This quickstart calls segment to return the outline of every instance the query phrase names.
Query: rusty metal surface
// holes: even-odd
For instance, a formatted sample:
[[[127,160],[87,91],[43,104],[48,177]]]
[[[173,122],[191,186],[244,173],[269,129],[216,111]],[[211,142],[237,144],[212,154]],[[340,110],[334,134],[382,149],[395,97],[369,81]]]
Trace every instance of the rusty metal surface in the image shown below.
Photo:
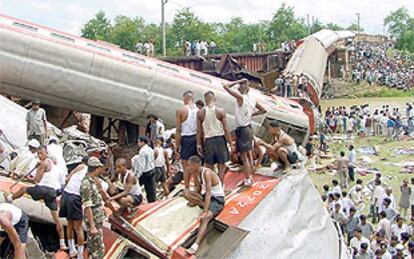
[[[228,55],[233,58],[241,65],[247,69],[255,72],[262,71],[266,70],[267,57],[274,55],[280,55],[287,56],[288,53],[281,51],[275,51],[273,52],[267,52],[257,53],[259,52],[251,53],[245,53],[225,54],[223,55]],[[203,62],[210,59],[219,60],[221,59],[222,55],[209,55],[201,57],[196,56],[184,57],[170,57],[162,58],[162,60],[171,63],[184,67],[199,71],[203,71]]]

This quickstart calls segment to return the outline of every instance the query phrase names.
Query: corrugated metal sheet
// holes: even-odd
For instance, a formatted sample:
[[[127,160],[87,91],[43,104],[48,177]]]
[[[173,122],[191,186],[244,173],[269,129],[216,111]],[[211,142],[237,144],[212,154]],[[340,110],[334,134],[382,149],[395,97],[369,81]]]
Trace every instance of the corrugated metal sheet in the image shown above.
[[[275,52],[253,53],[244,53],[228,54],[233,58],[240,64],[246,67],[246,69],[257,72],[258,71],[262,71],[264,64],[266,64],[268,56],[279,54],[286,54],[282,51],[277,51]],[[172,57],[162,58],[164,61],[184,67],[199,71],[202,71],[203,67],[203,62],[210,59],[219,60],[221,59],[222,55],[207,55],[209,56],[197,57],[199,56],[183,57]]]

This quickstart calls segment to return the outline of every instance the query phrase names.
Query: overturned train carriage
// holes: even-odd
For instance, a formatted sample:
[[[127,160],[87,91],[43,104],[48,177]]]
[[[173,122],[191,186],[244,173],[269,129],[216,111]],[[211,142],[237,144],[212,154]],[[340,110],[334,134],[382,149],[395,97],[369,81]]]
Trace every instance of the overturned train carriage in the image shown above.
[[[229,82],[224,80],[121,49],[108,43],[92,41],[46,28],[41,26],[9,17],[0,15],[0,85],[0,92],[28,99],[35,97],[50,105],[86,112],[97,115],[140,123],[144,122],[148,114],[153,113],[163,118],[167,126],[175,126],[175,110],[182,105],[182,95],[184,91],[191,89],[197,98],[201,99],[206,91],[213,90],[216,94],[219,105],[224,106],[229,118],[230,127],[234,127],[234,99],[224,91],[222,84]],[[300,143],[307,139],[309,132],[309,118],[297,102],[282,98],[262,95],[259,91],[252,89],[250,94],[268,110],[267,116],[255,117],[253,126],[258,129],[266,118],[279,120],[288,129],[292,128],[292,134],[296,134],[295,138]]]

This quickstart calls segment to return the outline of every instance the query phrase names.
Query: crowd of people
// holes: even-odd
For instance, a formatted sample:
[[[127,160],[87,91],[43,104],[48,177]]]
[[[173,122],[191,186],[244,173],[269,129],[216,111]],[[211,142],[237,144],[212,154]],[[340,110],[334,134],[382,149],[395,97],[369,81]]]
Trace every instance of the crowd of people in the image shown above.
[[[154,57],[155,53],[154,39],[151,39],[143,43],[140,41],[137,42],[135,46],[135,50],[138,54],[142,54],[150,57]]]
[[[339,71],[346,79],[351,80],[359,84],[362,80],[366,80],[370,85],[374,84],[383,85],[398,89],[407,90],[414,86],[414,60],[408,55],[396,51],[393,55],[387,54],[388,47],[387,43],[354,42],[348,47],[350,55],[349,60],[350,71]]]
[[[24,254],[27,243],[28,217],[22,210],[12,204],[25,195],[31,196],[34,201],[42,200],[49,209],[59,236],[60,249],[67,250],[72,257],[82,258],[85,238],[91,258],[102,258],[104,253],[103,232],[103,223],[106,217],[104,206],[113,211],[113,215],[133,217],[139,212],[139,206],[144,203],[153,203],[167,196],[179,183],[184,182],[183,197],[188,200],[190,206],[198,206],[203,209],[200,218],[200,226],[196,241],[188,251],[193,254],[197,252],[206,234],[208,223],[222,212],[225,203],[224,182],[228,160],[240,164],[245,175],[244,184],[247,189],[254,184],[253,174],[266,158],[279,163],[284,172],[300,161],[300,153],[297,148],[294,139],[284,132],[276,121],[270,122],[269,131],[274,138],[274,143],[269,144],[262,140],[254,137],[251,123],[252,118],[266,113],[265,109],[248,95],[250,87],[247,80],[240,80],[222,86],[235,100],[235,115],[236,131],[230,131],[227,124],[226,112],[216,104],[215,92],[209,91],[204,94],[204,103],[196,102],[192,91],[186,91],[183,95],[183,106],[176,111],[176,131],[167,133],[161,119],[154,115],[149,115],[147,128],[145,136],[139,137],[137,144],[139,151],[130,159],[120,157],[113,162],[110,152],[96,148],[88,150],[88,154],[77,167],[68,172],[63,156],[63,151],[56,137],[48,137],[46,112],[40,106],[39,100],[33,100],[31,109],[27,113],[27,125],[28,147],[11,158],[0,144],[0,154],[2,170],[18,181],[25,180],[34,183],[34,187],[27,187],[23,184],[18,189],[4,195],[5,203],[0,203],[0,214],[7,217],[0,219],[1,230],[0,237],[8,236],[18,255]],[[67,219],[66,235],[61,219]],[[86,238],[82,229],[83,222],[86,227]],[[60,198],[60,207],[56,201]],[[195,187],[190,187],[191,181]]]
[[[369,136],[384,136],[386,141],[395,140],[399,139],[403,135],[411,135],[414,131],[414,103],[406,103],[405,108],[400,110],[398,107],[391,107],[388,105],[384,105],[379,109],[371,110],[369,105],[365,104],[360,106],[352,106],[349,110],[344,107],[331,107],[326,110],[324,116],[324,121],[320,122],[322,126],[324,124],[322,132],[333,134],[347,134],[349,138],[352,135],[358,135],[362,137]]]
[[[272,90],[271,88],[271,93],[281,97],[308,97],[307,86],[308,82],[307,81],[307,77],[303,75],[305,74],[299,74],[301,75],[289,76],[281,75],[280,77],[275,80],[275,86]]]
[[[398,201],[394,195],[393,190],[378,172],[374,179],[366,183],[361,179],[354,179],[351,177],[352,186],[344,184],[336,179],[332,180],[331,184],[325,184],[323,187],[322,199],[326,208],[334,221],[338,224],[346,243],[349,247],[352,258],[359,259],[365,259],[412,258],[414,255],[414,241],[412,241],[414,236],[414,178],[411,178],[409,184],[408,179],[404,179],[400,187],[400,196]],[[368,210],[364,207],[367,201],[369,201],[368,215],[363,212]],[[348,193],[344,188],[349,188]]]
[[[183,44],[183,50],[184,56],[204,56],[210,54],[216,54],[217,50],[217,44],[213,41],[212,40],[209,44],[207,41],[203,40],[196,40],[192,42],[188,40],[185,40]]]

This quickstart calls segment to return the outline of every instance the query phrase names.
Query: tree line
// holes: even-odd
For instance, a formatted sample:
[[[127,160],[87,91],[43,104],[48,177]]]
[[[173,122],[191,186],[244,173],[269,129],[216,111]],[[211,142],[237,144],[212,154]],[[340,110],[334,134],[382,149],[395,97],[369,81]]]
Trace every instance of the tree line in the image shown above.
[[[247,23],[240,17],[234,17],[228,22],[206,22],[197,17],[189,7],[177,11],[172,22],[166,24],[167,36],[167,56],[183,56],[183,45],[185,41],[204,40],[208,42],[214,41],[217,45],[217,53],[251,52],[254,44],[260,43],[269,51],[280,48],[282,42],[299,39],[325,28],[336,30],[364,30],[356,24],[344,27],[334,23],[324,24],[317,20],[308,26],[304,18],[296,16],[293,7],[282,4],[270,20],[264,20],[254,23]],[[134,51],[135,45],[138,41],[143,42],[154,40],[156,55],[162,54],[161,25],[153,23],[148,23],[141,17],[132,18],[120,14],[111,21],[102,10],[84,25],[81,30],[82,36],[90,39],[106,41],[117,45],[124,49]],[[407,9],[401,8],[387,16],[385,22],[389,28],[390,35],[396,38],[398,42],[397,47],[413,51],[413,23],[413,18],[409,16]]]

